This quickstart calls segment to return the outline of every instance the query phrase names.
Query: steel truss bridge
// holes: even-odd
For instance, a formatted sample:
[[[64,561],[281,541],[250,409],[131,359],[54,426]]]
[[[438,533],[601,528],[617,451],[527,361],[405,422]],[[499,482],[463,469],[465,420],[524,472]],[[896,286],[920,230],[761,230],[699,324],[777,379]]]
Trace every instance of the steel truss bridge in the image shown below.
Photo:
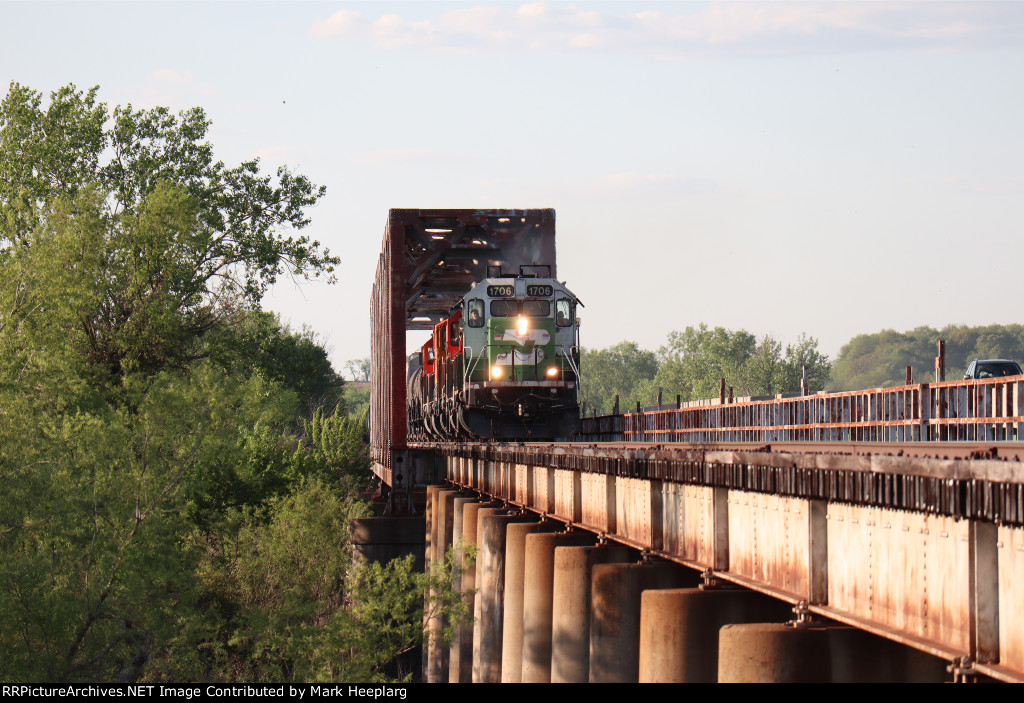
[[[425,666],[428,680],[451,681],[827,680],[919,680],[911,671],[938,671],[955,680],[1024,680],[1024,521],[1024,443],[1024,377],[917,384],[893,388],[759,398],[720,398],[698,403],[676,403],[584,419],[578,441],[561,443],[410,443],[405,438],[404,330],[430,326],[485,262],[541,263],[554,257],[553,211],[391,211],[372,304],[374,324],[373,427],[374,471],[395,494],[408,496],[427,487],[427,559],[442,559],[446,544],[477,543],[480,557],[460,588],[475,589],[476,627],[457,631],[452,647],[431,646]],[[903,669],[876,675],[895,655],[892,647],[930,657],[943,666],[907,663]],[[638,583],[634,593],[603,591],[601,572],[615,569],[615,583]],[[816,663],[817,674],[802,671],[788,679],[786,658]],[[670,577],[632,576],[637,565],[675,569]],[[694,636],[706,650],[716,643],[714,661],[698,663]],[[736,662],[770,649],[755,672]],[[722,614],[700,626],[688,607]],[[701,593],[732,599],[727,606],[711,606]],[[736,605],[752,594],[766,600],[756,608]],[[565,592],[582,578],[586,584],[567,602]],[[677,652],[672,662],[654,655],[666,648]],[[568,618],[582,599],[588,612]],[[871,639],[850,645],[850,633]],[[820,663],[821,651],[832,651],[830,662]],[[667,602],[677,595],[693,606]],[[534,613],[548,614],[538,626]]]

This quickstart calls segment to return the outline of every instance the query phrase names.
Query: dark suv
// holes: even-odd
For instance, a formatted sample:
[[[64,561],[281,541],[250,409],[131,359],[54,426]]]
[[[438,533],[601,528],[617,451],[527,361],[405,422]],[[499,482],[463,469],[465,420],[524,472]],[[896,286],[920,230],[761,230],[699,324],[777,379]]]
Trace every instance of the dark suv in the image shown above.
[[[1019,375],[1023,373],[1019,364],[1013,360],[1001,359],[974,359],[969,366],[964,376],[964,380],[971,379],[983,379],[999,377]]]

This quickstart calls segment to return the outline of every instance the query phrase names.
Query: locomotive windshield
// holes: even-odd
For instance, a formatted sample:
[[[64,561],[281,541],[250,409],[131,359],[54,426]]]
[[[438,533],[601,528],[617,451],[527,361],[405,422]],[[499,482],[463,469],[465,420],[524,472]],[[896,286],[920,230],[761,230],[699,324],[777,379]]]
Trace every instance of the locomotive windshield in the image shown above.
[[[492,300],[490,304],[490,315],[493,317],[512,317],[518,315],[518,302],[514,300]]]
[[[530,317],[546,317],[550,316],[550,302],[546,300],[527,300],[523,302],[523,315]]]
[[[550,301],[544,300],[526,300],[521,302],[514,300],[492,300],[490,306],[490,315],[493,317],[515,317],[521,314],[527,317],[549,317],[551,310]]]

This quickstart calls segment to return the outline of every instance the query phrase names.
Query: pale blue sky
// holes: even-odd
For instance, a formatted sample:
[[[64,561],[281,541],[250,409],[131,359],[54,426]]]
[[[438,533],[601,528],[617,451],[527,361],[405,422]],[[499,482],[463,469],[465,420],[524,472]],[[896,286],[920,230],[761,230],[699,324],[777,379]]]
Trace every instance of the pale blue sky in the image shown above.
[[[888,328],[1020,322],[1024,203],[1024,3],[658,2],[380,2],[0,2],[0,81],[14,80],[46,93],[69,82],[99,86],[108,104],[203,106],[214,123],[210,138],[220,158],[232,164],[259,154],[268,169],[285,163],[329,188],[307,232],[343,258],[338,285],[281,283],[264,302],[295,325],[309,324],[327,340],[336,362],[369,355],[368,300],[383,229],[389,207],[554,207],[557,211],[559,274],[586,303],[582,337],[586,346],[605,346],[627,338],[656,350],[670,330],[705,322],[793,340],[805,330],[832,356],[854,334]]]

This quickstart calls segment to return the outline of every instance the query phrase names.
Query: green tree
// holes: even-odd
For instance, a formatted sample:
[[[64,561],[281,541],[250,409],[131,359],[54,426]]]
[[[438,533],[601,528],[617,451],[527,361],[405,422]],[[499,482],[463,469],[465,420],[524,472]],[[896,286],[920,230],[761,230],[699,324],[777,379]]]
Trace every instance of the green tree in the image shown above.
[[[833,365],[828,356],[819,352],[817,339],[801,334],[795,345],[787,345],[785,357],[782,364],[780,392],[798,392],[801,386],[803,367],[807,368],[810,393],[823,390],[828,383],[832,372]]]
[[[365,434],[365,418],[345,414],[339,405],[332,414],[327,414],[322,408],[315,411],[311,419],[304,422],[304,436],[312,459],[320,463],[321,472],[334,478],[351,479],[355,480],[357,485],[369,479],[371,475],[369,471],[370,462]]]
[[[624,341],[605,349],[594,350],[584,349],[581,355],[581,367],[580,371],[583,382],[584,396],[588,406],[598,412],[611,412],[616,394],[620,397],[620,408],[624,411],[628,408],[635,395],[635,390],[642,381],[653,379],[658,370],[658,363],[654,353],[640,348],[635,342]]]
[[[40,232],[54,227],[52,220],[83,213],[102,222],[91,241],[95,289],[89,305],[79,311],[91,361],[118,373],[123,367],[159,368],[169,363],[186,363],[197,356],[195,341],[214,326],[233,305],[257,306],[262,293],[282,274],[308,276],[331,271],[338,260],[306,237],[287,234],[308,225],[307,211],[326,191],[282,167],[274,177],[260,174],[258,159],[230,168],[213,158],[212,148],[205,139],[210,122],[199,107],[173,115],[165,108],[135,111],[130,105],[110,110],[96,99],[97,87],[85,93],[70,85],[55,91],[44,109],[41,94],[14,82],[0,106],[0,253],[9,257],[15,243],[30,246]]]
[[[188,551],[180,548],[180,536],[189,530],[189,498],[196,493],[195,479],[223,473],[222,466],[233,465],[242,453],[238,440],[241,429],[268,420],[264,389],[229,378],[208,366],[186,376],[164,371],[156,378],[126,377],[121,398],[86,410],[53,412],[47,396],[19,400],[17,389],[4,388],[0,400],[7,413],[0,440],[0,473],[5,489],[0,496],[0,514],[5,515],[0,537],[0,613],[0,640],[6,644],[0,667],[0,678],[10,680],[89,681],[137,681],[154,652],[166,646],[201,620],[187,617],[196,598]]]
[[[368,383],[352,382],[345,385],[344,397],[345,407],[348,413],[354,417],[363,420],[368,416],[371,399],[371,390]]]
[[[662,362],[654,383],[672,395],[679,394],[683,400],[707,399],[717,397],[721,378],[725,377],[727,385],[736,386],[745,379],[745,363],[754,355],[757,348],[757,339],[745,330],[732,331],[719,327],[712,329],[703,323],[698,327],[688,327],[682,332],[674,331],[669,334],[668,343],[659,352]]]
[[[740,395],[755,396],[785,393],[797,393],[801,391],[803,372],[805,365],[808,371],[809,391],[815,392],[823,389],[830,376],[831,366],[828,356],[818,352],[818,341],[802,333],[795,345],[787,345],[783,356],[782,344],[769,335],[765,335],[758,342],[753,354],[743,363],[739,371],[736,391]]]
[[[352,380],[357,381],[367,382],[371,380],[371,370],[372,362],[370,358],[356,359],[350,360],[345,363],[346,370],[351,374]]]
[[[291,330],[273,313],[255,310],[240,310],[208,343],[212,356],[231,368],[242,370],[255,368],[266,377],[277,381],[297,394],[301,410],[308,416],[318,409],[324,408],[330,413],[344,401],[345,383],[341,376],[333,369],[326,351],[312,330],[305,328],[297,332]]]
[[[467,607],[450,586],[458,572],[453,555],[426,575],[414,572],[412,556],[385,564],[354,564],[347,535],[349,520],[369,514],[366,505],[344,496],[318,478],[303,481],[291,494],[272,500],[264,512],[248,510],[228,516],[239,524],[225,539],[213,540],[195,534],[203,553],[199,572],[209,598],[224,605],[226,637],[220,637],[221,668],[244,680],[333,681],[369,682],[391,679],[386,667],[405,651],[422,642],[424,605],[445,614],[455,623],[468,616]]]
[[[934,363],[939,340],[946,341],[946,379],[953,380],[960,379],[973,358],[999,358],[1024,359],[1024,324],[973,326],[951,325],[938,330],[930,327],[920,327],[904,332],[890,330],[858,335],[843,346],[837,359],[831,387],[837,389],[855,389],[899,385],[904,383],[906,366],[912,366],[915,382],[934,381]]]
[[[326,422],[308,439],[299,435],[298,396],[312,397],[326,387],[340,391],[323,351],[309,335],[293,335],[258,310],[259,296],[278,274],[311,275],[328,271],[336,260],[307,239],[287,234],[307,224],[304,212],[324,191],[282,169],[276,178],[260,176],[255,161],[231,169],[213,160],[201,109],[174,116],[162,108],[146,111],[107,107],[71,86],[56,91],[44,109],[41,95],[14,83],[0,107],[0,425],[0,651],[0,680],[96,681],[232,677],[230,632],[240,601],[218,597],[202,578],[204,546],[236,539],[248,514],[258,521],[310,482],[340,475],[351,447],[352,429]],[[245,355],[227,349],[241,340],[249,345]]]

